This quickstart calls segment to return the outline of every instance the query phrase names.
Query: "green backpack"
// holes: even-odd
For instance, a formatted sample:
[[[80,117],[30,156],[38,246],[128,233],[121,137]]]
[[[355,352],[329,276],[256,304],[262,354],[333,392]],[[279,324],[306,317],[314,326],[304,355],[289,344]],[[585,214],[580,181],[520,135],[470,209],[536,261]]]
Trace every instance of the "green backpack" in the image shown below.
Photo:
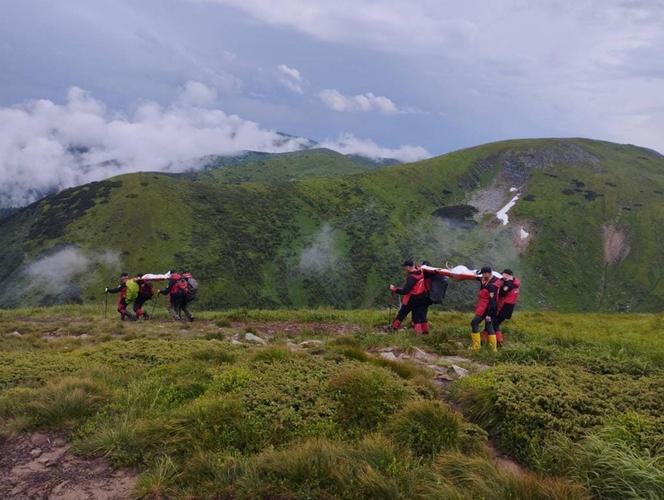
[[[139,286],[135,279],[131,279],[126,282],[126,288],[127,290],[126,295],[126,299],[127,303],[135,301],[138,296],[139,290]]]

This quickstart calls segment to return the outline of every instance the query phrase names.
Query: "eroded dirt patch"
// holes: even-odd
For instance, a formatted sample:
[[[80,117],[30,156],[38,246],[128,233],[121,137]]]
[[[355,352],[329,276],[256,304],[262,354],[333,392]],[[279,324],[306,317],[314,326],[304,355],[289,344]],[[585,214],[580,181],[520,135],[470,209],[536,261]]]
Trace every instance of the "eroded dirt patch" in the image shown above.
[[[130,498],[136,482],[136,474],[132,471],[124,469],[113,470],[104,458],[86,458],[73,455],[65,434],[43,433],[33,433],[0,440],[0,499],[36,499],[85,500],[89,499],[108,500],[117,500]]]
[[[627,257],[631,249],[626,231],[618,226],[608,224],[603,227],[604,253],[604,262],[607,264],[614,264],[621,261]]]

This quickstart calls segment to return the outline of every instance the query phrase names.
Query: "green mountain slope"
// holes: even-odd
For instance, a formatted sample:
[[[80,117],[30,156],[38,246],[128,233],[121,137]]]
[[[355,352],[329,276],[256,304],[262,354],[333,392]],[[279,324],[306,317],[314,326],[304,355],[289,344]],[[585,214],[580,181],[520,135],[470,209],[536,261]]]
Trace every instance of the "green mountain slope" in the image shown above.
[[[234,157],[227,157],[219,156],[210,158],[203,170],[180,175],[191,180],[214,181],[234,184],[248,182],[270,183],[279,182],[287,182],[316,177],[341,177],[365,172],[399,162],[377,162],[361,157],[349,155],[344,155],[328,149],[318,148],[286,153],[276,153],[248,152],[240,156]]]
[[[0,304],[101,300],[100,289],[120,270],[151,272],[186,265],[201,279],[200,307],[245,306],[249,307],[316,306],[361,307],[387,303],[386,284],[400,279],[399,261],[405,256],[475,266],[489,263],[498,268],[510,266],[524,279],[522,305],[567,310],[656,310],[664,297],[664,249],[660,243],[664,229],[664,157],[652,151],[632,146],[580,139],[540,139],[498,142],[464,150],[420,162],[335,178],[311,178],[290,182],[272,182],[267,171],[260,182],[232,184],[238,180],[215,178],[216,169],[189,178],[148,173],[127,175],[61,192],[27,207],[0,222],[0,259],[4,284]],[[474,284],[450,286],[448,305],[466,308],[474,293]],[[508,213],[509,223],[504,226],[495,214],[517,193],[520,197]]]

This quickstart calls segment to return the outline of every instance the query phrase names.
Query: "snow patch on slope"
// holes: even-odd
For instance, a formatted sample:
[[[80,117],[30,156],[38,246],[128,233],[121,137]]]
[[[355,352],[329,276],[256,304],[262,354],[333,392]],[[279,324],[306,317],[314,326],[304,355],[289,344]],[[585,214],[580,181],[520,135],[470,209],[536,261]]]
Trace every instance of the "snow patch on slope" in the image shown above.
[[[496,213],[496,217],[502,222],[502,225],[507,225],[509,221],[508,213],[510,209],[514,206],[519,198],[518,192],[507,204]]]

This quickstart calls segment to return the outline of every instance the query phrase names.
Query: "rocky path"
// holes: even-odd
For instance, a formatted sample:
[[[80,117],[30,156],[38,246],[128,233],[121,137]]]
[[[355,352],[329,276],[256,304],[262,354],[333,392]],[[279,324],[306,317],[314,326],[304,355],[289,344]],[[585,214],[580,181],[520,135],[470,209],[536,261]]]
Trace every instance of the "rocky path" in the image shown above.
[[[123,469],[113,470],[103,458],[86,458],[73,455],[64,434],[54,434],[33,433],[0,440],[0,496],[3,500],[36,499],[71,500],[117,500],[130,498],[136,482],[136,473]]]

